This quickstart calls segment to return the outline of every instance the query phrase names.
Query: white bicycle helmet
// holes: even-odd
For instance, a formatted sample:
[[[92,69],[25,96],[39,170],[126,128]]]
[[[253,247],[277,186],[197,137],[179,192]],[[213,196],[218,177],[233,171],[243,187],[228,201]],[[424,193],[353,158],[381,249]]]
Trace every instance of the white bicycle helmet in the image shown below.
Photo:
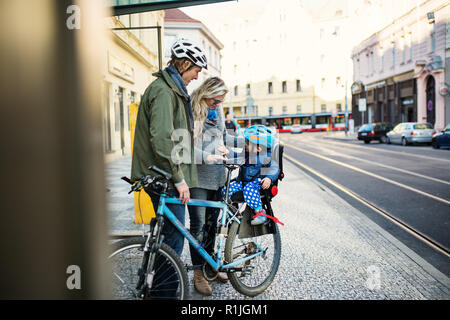
[[[176,41],[172,46],[171,50],[173,55],[178,58],[187,58],[196,65],[202,68],[207,69],[207,60],[205,55],[200,47],[192,41],[187,39],[181,38]]]

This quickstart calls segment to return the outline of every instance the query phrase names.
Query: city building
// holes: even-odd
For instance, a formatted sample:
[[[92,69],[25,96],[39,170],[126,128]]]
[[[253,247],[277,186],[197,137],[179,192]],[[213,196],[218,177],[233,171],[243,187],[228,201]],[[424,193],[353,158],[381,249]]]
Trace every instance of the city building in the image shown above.
[[[352,114],[356,125],[373,122],[384,121],[394,123],[414,121],[431,123],[436,129],[443,129],[446,123],[445,90],[446,85],[445,76],[445,60],[448,53],[448,25],[450,9],[447,1],[436,0],[412,1],[408,11],[391,22],[356,46],[352,53],[354,81],[351,88],[352,92]]]
[[[103,113],[103,128],[105,160],[110,161],[122,156],[131,154],[130,125],[129,113],[130,103],[139,102],[147,86],[156,78],[151,74],[159,70],[158,43],[157,29],[141,29],[139,30],[130,30],[110,31],[110,36],[107,41],[104,55],[102,95]],[[105,22],[109,29],[118,28],[158,26],[162,27],[164,23],[164,11],[154,11],[150,12],[106,18]]]
[[[199,75],[198,80],[190,82],[188,89],[190,93],[206,79],[209,77],[221,75],[221,50],[223,49],[223,45],[207,27],[200,21],[192,18],[179,9],[165,9],[164,28],[164,44],[165,42],[164,59],[166,65],[171,56],[170,48],[175,41],[180,38],[187,38],[195,42],[203,48],[208,62],[208,69],[202,71]]]
[[[319,129],[324,130],[329,127],[332,115],[338,117],[333,121],[343,127],[346,101],[351,114],[351,93],[350,88],[353,81],[353,71],[351,57],[352,48],[365,38],[399,15],[412,0],[393,1],[389,0],[340,0],[315,3],[295,0],[286,0],[281,4],[275,0],[262,0],[257,2],[237,4],[226,9],[224,5],[220,10],[223,14],[219,17],[215,15],[209,19],[208,13],[198,10],[198,14],[214,31],[224,43],[222,75],[231,90],[223,109],[230,111],[243,127],[253,123],[269,124],[280,128],[287,128],[293,124],[301,124],[306,129]],[[190,9],[191,16],[195,9]]]

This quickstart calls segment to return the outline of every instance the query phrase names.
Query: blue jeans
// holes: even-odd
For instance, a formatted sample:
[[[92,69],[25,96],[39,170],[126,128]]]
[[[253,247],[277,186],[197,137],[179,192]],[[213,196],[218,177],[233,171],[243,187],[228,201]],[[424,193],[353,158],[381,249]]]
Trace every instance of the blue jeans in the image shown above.
[[[182,234],[177,230],[169,220],[165,216],[164,221],[164,226],[163,230],[161,234],[164,235],[164,242],[173,249],[180,257],[182,252],[184,243],[184,238]],[[184,227],[185,224],[185,205],[166,204],[167,208],[171,210]],[[146,192],[149,194],[156,212],[158,207],[159,201],[159,196],[152,193]],[[167,192],[170,197],[179,197],[178,191],[174,189],[171,189]]]

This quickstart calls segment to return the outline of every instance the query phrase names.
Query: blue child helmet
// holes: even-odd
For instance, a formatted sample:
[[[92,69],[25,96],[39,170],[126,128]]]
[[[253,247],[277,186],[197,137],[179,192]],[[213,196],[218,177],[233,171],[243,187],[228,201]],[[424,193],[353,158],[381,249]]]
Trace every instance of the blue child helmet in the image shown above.
[[[275,134],[272,129],[262,125],[254,125],[245,129],[243,134],[245,139],[254,144],[261,145],[262,145],[268,148],[272,148],[272,147],[275,142]]]

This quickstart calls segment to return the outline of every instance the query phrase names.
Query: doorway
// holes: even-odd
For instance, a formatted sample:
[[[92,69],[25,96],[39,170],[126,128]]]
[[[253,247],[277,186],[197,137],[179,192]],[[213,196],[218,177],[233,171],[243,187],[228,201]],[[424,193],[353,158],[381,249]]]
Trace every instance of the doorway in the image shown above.
[[[435,80],[433,76],[429,76],[427,81],[426,90],[426,98],[427,118],[427,122],[430,123],[434,128],[436,110],[435,112],[435,108]]]
[[[119,96],[118,94],[119,99],[119,103],[120,123],[120,133],[121,145],[122,155],[126,154],[125,153],[125,134],[124,129],[125,131],[124,124],[124,106],[123,99],[124,89],[121,87],[119,87]]]

